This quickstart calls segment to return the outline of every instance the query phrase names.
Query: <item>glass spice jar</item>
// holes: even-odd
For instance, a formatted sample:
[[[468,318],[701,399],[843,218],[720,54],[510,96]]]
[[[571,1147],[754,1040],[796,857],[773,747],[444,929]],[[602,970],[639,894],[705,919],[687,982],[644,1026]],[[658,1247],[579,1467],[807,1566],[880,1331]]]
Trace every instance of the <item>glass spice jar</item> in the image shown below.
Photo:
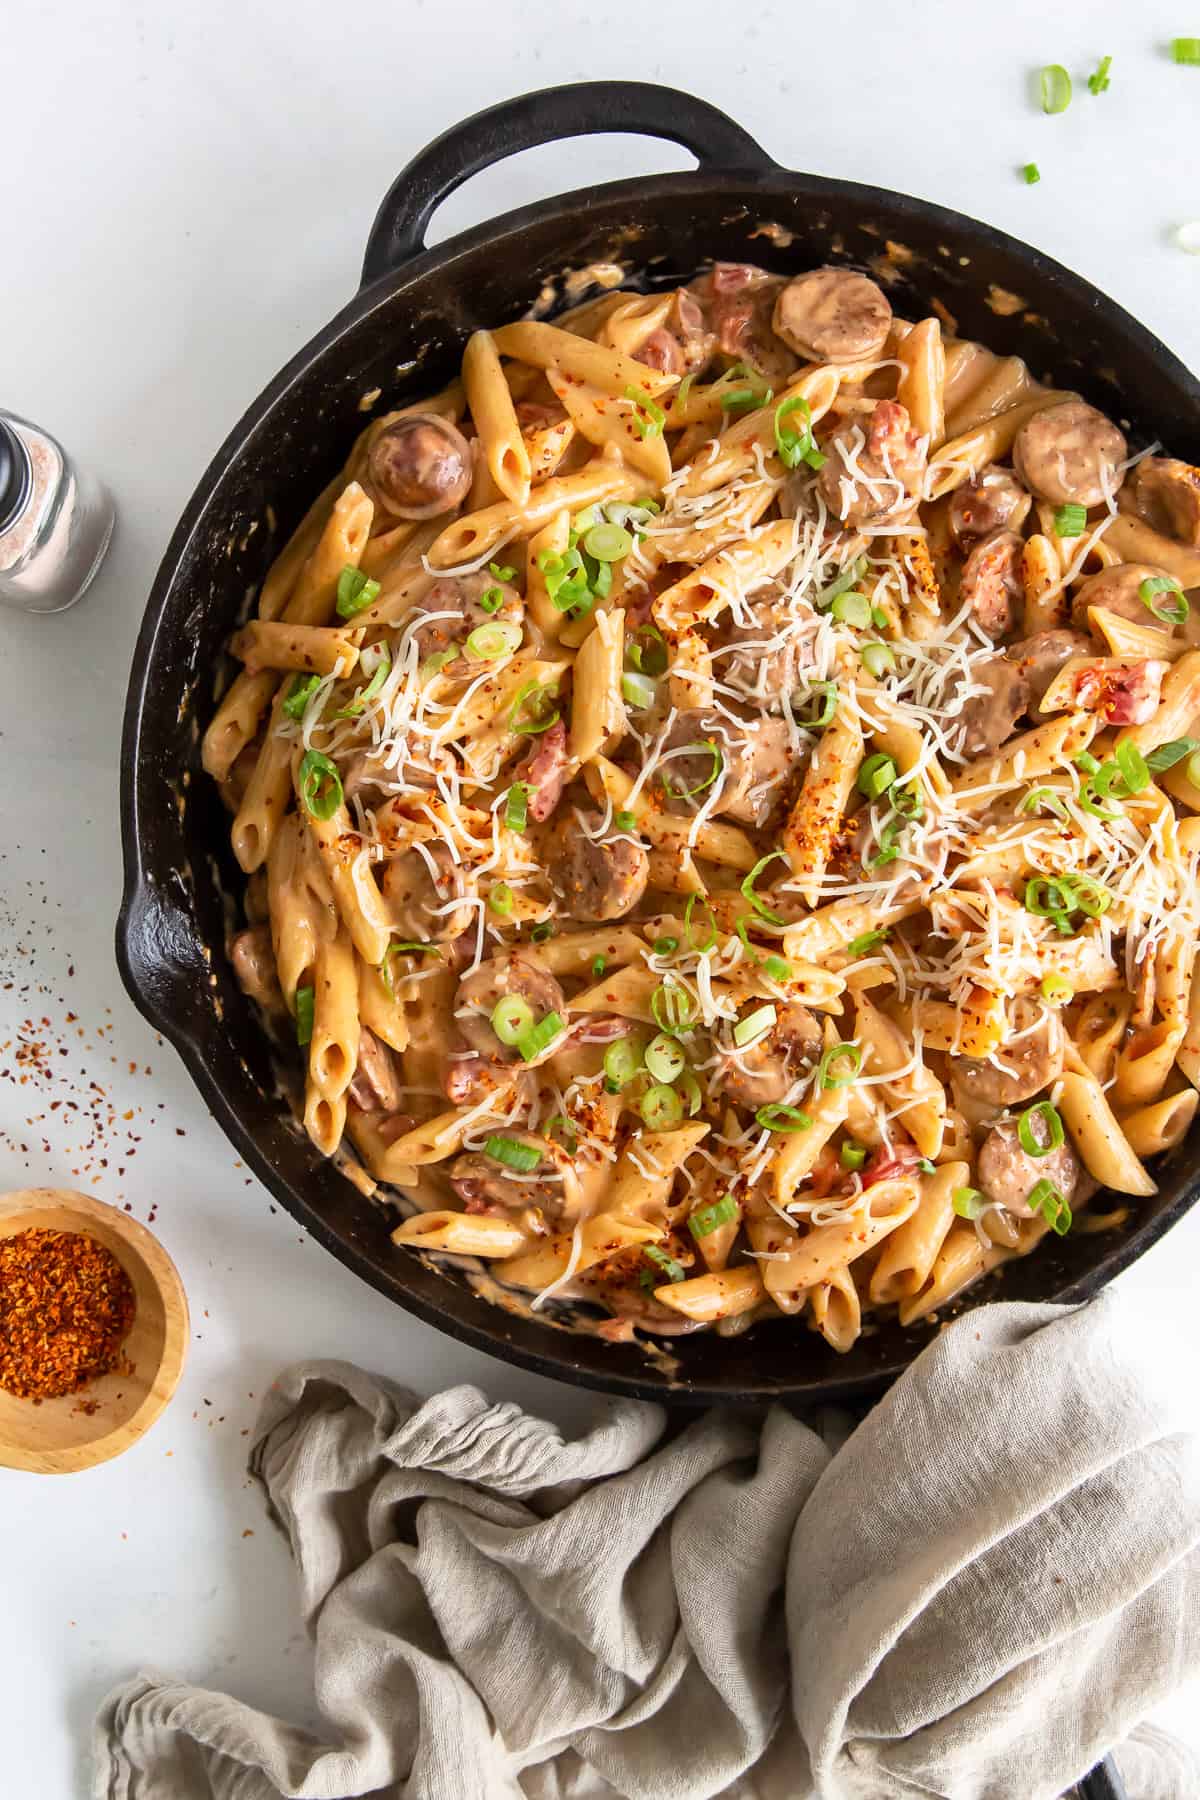
[[[114,524],[113,502],[99,482],[77,467],[55,438],[19,416],[0,410],[0,603],[36,613],[62,611],[81,597],[99,568],[108,547]]]

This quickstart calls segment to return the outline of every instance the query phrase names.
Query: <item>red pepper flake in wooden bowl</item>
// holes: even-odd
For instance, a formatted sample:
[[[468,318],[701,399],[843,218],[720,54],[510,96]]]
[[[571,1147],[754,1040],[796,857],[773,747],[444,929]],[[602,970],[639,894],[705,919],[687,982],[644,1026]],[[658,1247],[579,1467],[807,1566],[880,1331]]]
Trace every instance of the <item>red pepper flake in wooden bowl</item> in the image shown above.
[[[86,1234],[31,1228],[0,1239],[0,1388],[35,1403],[75,1392],[120,1365],[122,1345],[133,1324],[136,1300],[128,1276],[109,1250]]]

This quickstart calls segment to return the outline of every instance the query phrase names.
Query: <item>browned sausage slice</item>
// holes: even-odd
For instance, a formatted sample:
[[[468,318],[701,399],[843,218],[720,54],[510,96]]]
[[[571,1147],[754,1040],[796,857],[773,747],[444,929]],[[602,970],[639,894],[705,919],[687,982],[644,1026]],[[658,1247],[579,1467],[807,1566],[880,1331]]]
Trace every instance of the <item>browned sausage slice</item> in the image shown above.
[[[473,476],[472,450],[466,439],[451,422],[435,414],[414,414],[398,420],[379,434],[368,455],[368,475],[388,511],[401,519],[428,519],[457,506],[466,498]]]
[[[759,825],[769,815],[792,762],[790,732],[782,719],[768,717],[747,722],[741,737],[726,720],[712,720],[703,708],[680,711],[662,746],[664,758],[659,779],[670,811],[693,813],[717,798],[713,814],[730,816],[744,823]]]
[[[904,512],[921,489],[926,464],[927,444],[912,430],[908,410],[896,401],[882,400],[875,405],[866,432],[858,422],[843,423],[823,447],[828,457],[817,478],[817,489],[830,511],[848,525],[857,526],[883,522]]]
[[[1007,1120],[997,1125],[986,1137],[981,1147],[977,1164],[978,1180],[987,1198],[1019,1217],[1033,1216],[1027,1198],[1040,1179],[1045,1179],[1054,1184],[1069,1202],[1074,1196],[1080,1175],[1080,1165],[1071,1144],[1067,1143],[1041,1157],[1030,1157],[1019,1143],[1017,1121]]]
[[[1070,503],[1091,507],[1099,505],[1120,487],[1123,476],[1117,471],[1127,455],[1127,443],[1122,433],[1103,414],[1082,401],[1069,401],[1035,414],[1019,429],[1012,451],[1013,466],[1020,480],[1037,496],[1058,506]]]
[[[690,293],[694,304],[698,305],[715,337],[716,347],[728,357],[736,358],[767,381],[777,386],[786,381],[796,367],[796,357],[772,330],[772,313],[783,280],[754,265],[717,263],[710,273],[691,285]]]
[[[1009,646],[1005,654],[1017,667],[1027,686],[1029,705],[1036,707],[1061,669],[1070,658],[1089,655],[1093,649],[1093,640],[1081,632],[1063,628],[1040,632]]]
[[[789,1003],[777,1010],[776,1023],[766,1035],[745,1049],[730,1049],[723,1058],[720,1079],[724,1093],[732,1100],[749,1108],[782,1101],[800,1075],[810,1068],[820,1054],[822,1039],[820,1026],[810,1011],[798,1003]]]
[[[1030,509],[1031,497],[1020,484],[1011,471],[993,464],[985,466],[974,480],[955,489],[949,508],[949,526],[959,544],[967,545],[1003,529],[1019,531]]]
[[[995,1061],[959,1056],[951,1057],[953,1073],[971,1099],[1004,1108],[1031,1098],[1058,1079],[1062,1071],[1066,1036],[1058,1013],[1040,1006],[1036,1001],[1018,996],[1011,1009],[1011,1038],[998,1049]]]
[[[1176,458],[1145,458],[1133,471],[1126,492],[1137,514],[1155,530],[1192,548],[1200,549],[1200,469]]]
[[[1072,609],[1073,622],[1081,629],[1089,628],[1088,608],[1101,607],[1137,624],[1167,633],[1175,629],[1170,622],[1159,618],[1142,601],[1139,590],[1144,581],[1165,576],[1165,571],[1151,565],[1124,563],[1106,569],[1084,581],[1077,591]]]
[[[649,879],[649,858],[642,845],[622,836],[599,844],[574,826],[560,826],[549,854],[553,880],[564,897],[568,911],[576,917],[594,922],[625,916],[643,896]]]
[[[1028,710],[1030,702],[1029,686],[1020,669],[1002,655],[974,664],[970,672],[971,683],[981,685],[985,691],[970,696],[964,704],[958,719],[965,728],[961,751],[965,757],[972,758],[993,752],[1012,735],[1018,719]]]
[[[994,640],[1002,638],[1016,628],[1024,595],[1019,571],[1024,542],[1015,532],[1000,531],[976,545],[969,555],[963,570],[960,591],[961,601],[970,604],[977,621]]]
[[[537,1153],[540,1161],[529,1171],[517,1172],[484,1153],[462,1155],[450,1166],[450,1184],[465,1203],[467,1212],[508,1211],[535,1208],[555,1222],[577,1210],[581,1197],[580,1182],[567,1152],[550,1140],[528,1131],[506,1129],[503,1135]]]
[[[473,922],[477,914],[465,900],[467,889],[463,868],[455,863],[448,845],[437,841],[423,846],[423,850],[411,849],[385,862],[379,883],[395,930],[402,941],[447,942],[460,936]]]
[[[776,301],[773,323],[776,334],[805,360],[821,362],[846,362],[875,356],[884,346],[893,318],[891,306],[881,288],[873,280],[853,270],[826,266],[797,277],[786,285]]]
[[[229,947],[229,955],[237,981],[245,994],[268,1011],[277,1011],[283,1008],[283,998],[279,983],[270,928],[261,924],[239,932],[232,940]]]
[[[519,1060],[518,1046],[502,1044],[491,1025],[491,1016],[500,998],[512,995],[527,1000],[537,1020],[552,1012],[565,1013],[565,1001],[561,987],[548,971],[517,954],[497,956],[483,962],[460,981],[455,1000],[455,1018],[463,1037],[471,1048],[489,1059],[511,1062]]]

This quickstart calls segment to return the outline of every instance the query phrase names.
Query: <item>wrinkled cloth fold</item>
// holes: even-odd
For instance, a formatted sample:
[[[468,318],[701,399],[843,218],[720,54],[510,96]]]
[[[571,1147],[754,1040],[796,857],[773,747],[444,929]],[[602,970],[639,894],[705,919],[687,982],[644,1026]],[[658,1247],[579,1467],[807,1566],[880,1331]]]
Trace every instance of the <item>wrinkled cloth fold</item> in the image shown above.
[[[1081,1309],[999,1303],[967,1314],[942,1332],[856,1429],[843,1416],[709,1412],[672,1437],[661,1408],[620,1401],[580,1440],[467,1386],[426,1399],[346,1364],[311,1362],[284,1373],[263,1410],[250,1463],[292,1548],[314,1651],[320,1737],[215,1693],[141,1673],[106,1698],[96,1724],[95,1800],[601,1800],[786,1800],[909,1800],[1054,1800],[1116,1744],[1132,1800],[1178,1800],[1200,1793],[1200,1761],[1140,1719],[1200,1666],[1200,1451],[1155,1369],[1163,1354],[1111,1293]]]

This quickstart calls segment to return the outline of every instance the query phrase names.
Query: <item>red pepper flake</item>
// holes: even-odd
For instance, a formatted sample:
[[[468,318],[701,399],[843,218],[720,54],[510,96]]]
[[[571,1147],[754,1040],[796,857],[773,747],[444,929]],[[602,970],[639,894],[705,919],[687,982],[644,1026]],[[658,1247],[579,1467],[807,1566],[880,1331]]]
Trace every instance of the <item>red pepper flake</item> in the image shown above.
[[[121,1364],[121,1349],[134,1321],[135,1298],[128,1276],[109,1250],[86,1234],[35,1228],[0,1239],[0,1388],[35,1402],[76,1392]]]

